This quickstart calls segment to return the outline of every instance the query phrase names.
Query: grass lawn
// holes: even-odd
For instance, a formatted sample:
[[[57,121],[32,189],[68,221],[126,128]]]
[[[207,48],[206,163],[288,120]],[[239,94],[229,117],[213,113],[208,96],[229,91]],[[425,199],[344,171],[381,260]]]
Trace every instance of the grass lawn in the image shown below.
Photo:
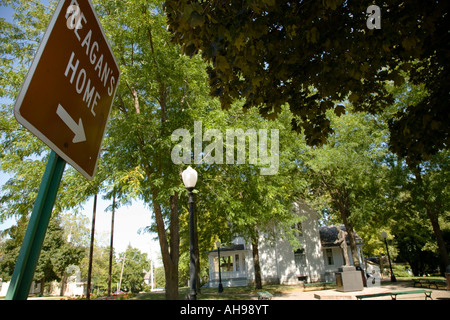
[[[262,289],[255,290],[254,286],[236,287],[224,287],[224,291],[219,294],[216,288],[201,288],[201,293],[197,295],[197,300],[248,300],[257,298],[257,291],[269,291],[271,294],[284,293],[297,290],[303,287],[296,285],[264,285]],[[155,292],[139,293],[131,298],[129,300],[165,300],[165,293]],[[179,289],[179,300],[185,300],[189,292],[189,287],[183,287]]]
[[[232,288],[224,288],[224,290],[220,295],[217,291],[217,288],[201,288],[201,292],[197,296],[197,300],[247,300],[257,295],[253,287],[234,287]],[[129,299],[131,300],[165,300],[165,293],[157,292],[147,292],[145,293],[141,293]],[[179,300],[186,300],[186,297],[189,293],[189,287],[180,287],[179,290]]]

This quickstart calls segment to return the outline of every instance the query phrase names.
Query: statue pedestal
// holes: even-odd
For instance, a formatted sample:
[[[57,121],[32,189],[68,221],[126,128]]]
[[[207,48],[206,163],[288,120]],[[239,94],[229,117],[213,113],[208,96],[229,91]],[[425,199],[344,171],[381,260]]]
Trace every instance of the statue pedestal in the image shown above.
[[[361,271],[356,270],[355,266],[343,266],[337,270],[340,271],[335,273],[336,279],[336,290],[344,292],[355,291],[363,291],[363,283],[361,275]]]

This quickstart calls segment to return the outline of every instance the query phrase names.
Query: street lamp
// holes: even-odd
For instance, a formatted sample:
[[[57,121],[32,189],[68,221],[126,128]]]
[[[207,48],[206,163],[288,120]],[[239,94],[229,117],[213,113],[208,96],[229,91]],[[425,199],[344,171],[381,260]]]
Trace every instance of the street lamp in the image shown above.
[[[196,276],[195,263],[194,240],[195,235],[194,216],[194,196],[192,191],[195,187],[197,180],[198,175],[196,171],[188,165],[188,168],[182,172],[182,179],[184,184],[186,188],[189,192],[189,197],[188,201],[189,207],[189,226],[190,248],[190,300],[196,300],[197,296],[196,285]]]
[[[391,278],[391,282],[396,282],[396,279],[392,268],[390,256],[387,241],[387,233],[383,231],[381,234],[381,235],[384,240],[386,247],[388,258],[390,268]]]
[[[218,256],[219,274],[219,280],[218,293],[222,293],[223,291],[223,286],[221,280],[221,269],[220,256],[220,252],[221,242],[217,240],[216,245],[218,249]]]

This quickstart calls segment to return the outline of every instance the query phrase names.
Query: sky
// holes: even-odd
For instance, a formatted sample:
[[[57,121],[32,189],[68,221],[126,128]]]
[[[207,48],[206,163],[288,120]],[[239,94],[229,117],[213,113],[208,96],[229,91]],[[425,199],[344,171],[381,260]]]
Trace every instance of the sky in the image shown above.
[[[139,229],[150,225],[152,221],[152,211],[140,201],[133,201],[132,205],[123,207],[116,209],[115,217],[114,240],[113,245],[117,253],[124,252],[128,245],[138,249],[142,252],[147,254],[156,264],[160,264],[160,255],[159,241],[155,238],[155,234],[143,233],[138,233]],[[98,195],[97,204],[95,230],[95,240],[100,242],[101,246],[109,246],[111,229],[111,212],[104,210],[111,204],[111,200],[103,200],[102,195]],[[80,213],[88,217],[90,222],[89,227],[90,229],[93,210],[93,196],[86,203]],[[13,12],[10,8],[0,6],[0,18],[4,18],[8,21],[12,21],[11,17]],[[15,223],[15,219],[9,219],[1,223],[0,221],[0,231],[8,228]],[[0,170],[0,189],[10,177]],[[10,101],[0,98],[0,104],[11,103]]]
[[[152,212],[142,201],[134,201],[132,205],[118,208],[115,213],[114,228],[114,249],[118,252],[124,252],[128,245],[141,251],[147,253],[153,259],[156,263],[160,254],[159,241],[155,237],[155,233],[139,233],[139,229],[150,225],[152,221]],[[111,205],[112,200],[103,200],[100,195],[97,198],[97,206],[95,224],[95,239],[99,241],[102,246],[109,246],[111,230],[111,211],[105,211],[106,208]],[[84,210],[82,210],[82,214],[89,218],[90,228],[92,219],[94,198],[92,196],[84,206]]]
[[[115,213],[113,247],[117,253],[124,252],[129,245],[134,248],[138,249],[142,252],[147,254],[157,265],[161,263],[160,258],[161,254],[160,251],[159,242],[154,233],[147,233],[139,232],[140,229],[150,225],[152,221],[152,210],[141,201],[133,201],[132,205],[118,208]],[[111,200],[103,200],[101,194],[97,198],[97,206],[95,224],[95,231],[94,238],[97,244],[103,247],[109,246],[110,242],[111,226],[111,211],[106,211],[106,208],[111,205]],[[82,210],[80,210],[80,214],[86,216],[89,220],[89,229],[91,229],[94,197],[91,197],[84,205]],[[13,217],[0,224],[0,230],[7,229],[17,222]],[[9,176],[0,171],[0,190],[4,183],[8,180]]]

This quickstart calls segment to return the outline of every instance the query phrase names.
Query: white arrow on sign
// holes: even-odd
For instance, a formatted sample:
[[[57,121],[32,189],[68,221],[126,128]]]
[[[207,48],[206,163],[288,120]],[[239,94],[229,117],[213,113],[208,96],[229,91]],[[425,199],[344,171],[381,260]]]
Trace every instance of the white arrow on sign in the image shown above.
[[[86,141],[85,131],[83,125],[82,120],[80,117],[78,124],[74,121],[64,108],[59,103],[56,112],[57,114],[69,128],[75,135],[72,141],[73,143],[77,143],[81,142]]]

